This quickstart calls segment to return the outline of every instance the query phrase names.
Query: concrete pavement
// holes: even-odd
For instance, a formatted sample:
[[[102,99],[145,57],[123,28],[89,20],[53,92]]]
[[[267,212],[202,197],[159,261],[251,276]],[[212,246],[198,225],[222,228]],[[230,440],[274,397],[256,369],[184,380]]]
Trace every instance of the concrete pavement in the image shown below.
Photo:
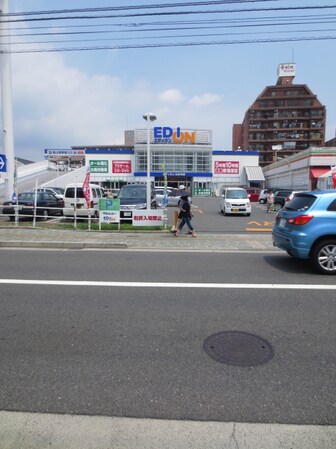
[[[40,228],[11,226],[13,227],[0,227],[0,247],[36,248],[99,249],[131,249],[135,250],[186,251],[190,250],[203,251],[278,251],[273,247],[270,233],[249,233],[233,234],[199,233],[195,239],[185,233],[175,237],[168,231],[125,232],[69,230],[59,230]]]
[[[184,449],[188,448],[199,449],[334,449],[336,441],[336,427],[328,426],[318,426],[267,424],[186,421],[88,416],[6,412],[0,412],[0,445],[1,449],[134,449]]]

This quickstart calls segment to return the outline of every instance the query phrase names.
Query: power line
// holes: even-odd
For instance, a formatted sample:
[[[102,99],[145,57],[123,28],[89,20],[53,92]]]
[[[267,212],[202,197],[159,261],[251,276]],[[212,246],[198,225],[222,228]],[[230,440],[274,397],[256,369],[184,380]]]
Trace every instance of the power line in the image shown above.
[[[336,15],[329,15],[284,16],[270,17],[229,18],[221,19],[193,20],[157,22],[151,22],[132,24],[128,23],[124,24],[120,23],[110,24],[78,25],[62,26],[60,31],[24,33],[1,34],[2,37],[9,36],[15,37],[22,36],[58,36],[74,34],[94,34],[119,33],[124,33],[145,32],[157,30],[159,31],[163,30],[198,29],[216,28],[223,27],[227,28],[231,27],[233,23],[241,22],[242,27],[246,25],[256,26],[256,22],[266,26],[309,24],[332,23],[336,20]],[[119,27],[115,30],[108,29],[89,31],[63,31],[63,30],[83,28],[96,28],[99,27]],[[31,27],[30,30],[51,29],[46,26],[44,27]],[[11,28],[12,31],[26,30],[26,28]],[[143,28],[141,27],[151,25],[151,28]],[[159,30],[154,27],[160,27]],[[127,29],[119,29],[124,27]]]
[[[216,33],[190,34],[169,36],[170,35],[158,36],[132,37],[103,38],[95,39],[69,39],[54,41],[41,41],[35,42],[31,41],[19,42],[11,42],[11,45],[24,45],[41,44],[58,43],[56,44],[65,43],[92,42],[130,40],[138,40],[149,39],[154,40],[164,38],[170,39],[183,38],[188,38],[192,37],[197,38],[203,37],[226,36],[258,35],[263,35],[280,33],[281,34],[285,33],[289,34],[287,30],[282,30],[278,31],[256,32],[242,32]],[[293,32],[299,33],[318,32],[335,32],[336,28],[332,28],[330,29],[310,29],[305,31],[303,30],[299,31],[299,30]],[[206,42],[203,43],[206,45]]]
[[[14,17],[19,16],[40,15],[57,14],[68,14],[84,12],[98,12],[115,11],[130,10],[153,9],[171,8],[201,6],[209,6],[227,4],[256,3],[276,2],[281,0],[213,0],[211,1],[205,1],[183,2],[167,3],[159,4],[135,5],[107,7],[93,8],[84,8],[70,9],[52,10],[36,11],[18,12],[5,14],[4,16],[10,16]]]
[[[190,6],[212,6],[226,4],[253,3],[265,3],[273,0],[244,0],[238,1],[228,0],[179,2],[150,5],[126,6],[119,6],[104,8],[88,8],[55,11],[69,14],[73,12],[112,11],[133,10],[146,11],[133,15],[139,17],[154,15],[147,9],[178,8],[189,8],[186,10],[169,12],[163,11],[154,13],[155,16],[162,16],[162,20],[154,20],[131,22],[116,22],[111,20],[130,17],[128,15],[96,16],[86,16],[82,18],[91,22],[93,18],[110,18],[109,23],[90,23],[77,25],[66,23],[57,25],[31,27],[32,32],[17,33],[2,34],[2,37],[34,38],[34,41],[20,42],[16,41],[1,49],[3,53],[22,53],[68,51],[87,51],[94,50],[115,49],[172,47],[202,45],[223,45],[234,44],[230,41],[209,41],[208,37],[234,35],[238,33],[207,33],[202,31],[209,30],[250,29],[238,34],[252,37],[243,41],[233,41],[237,44],[275,42],[275,38],[259,40],[252,39],[253,34],[266,35],[282,34],[284,31],[278,28],[286,27],[288,35],[285,39],[279,36],[277,42],[289,42],[293,40],[308,40],[304,35],[299,38],[292,34],[311,32],[328,33],[336,31],[332,29],[311,30],[310,25],[318,25],[336,23],[336,14],[295,14],[318,9],[335,9],[336,5],[276,7],[266,8],[250,8],[223,10],[201,10],[189,11]],[[200,38],[204,38],[203,42],[162,42],[154,44],[150,42],[137,45],[132,44],[116,46],[97,45],[90,47],[73,46],[58,48],[25,48],[12,50],[11,46],[21,46],[46,44],[57,46],[64,43],[95,42],[126,40],[131,41],[135,39],[162,40]],[[35,14],[39,15],[54,14],[55,10],[47,11],[40,11],[16,13],[15,16]],[[216,13],[219,17],[210,17],[206,19],[190,18],[195,14],[212,14]],[[252,12],[259,13],[266,13],[270,15],[244,17],[243,13]],[[335,37],[329,36],[310,36],[309,40],[332,39]],[[66,36],[82,36],[82,39],[58,39]],[[185,16],[184,20],[170,19],[171,15]],[[279,11],[293,12],[293,14],[279,15]],[[107,38],[103,37],[91,39],[93,35],[100,36],[113,35]],[[57,17],[58,20],[73,19],[74,17]],[[36,19],[42,21],[53,19],[49,17]],[[32,23],[30,18],[19,20]],[[257,33],[253,30],[257,28],[264,30]],[[239,14],[239,17],[231,17],[233,13]],[[151,31],[160,35],[148,35]],[[38,38],[47,36],[50,38],[43,40]],[[36,30],[50,30],[45,32],[36,32]],[[15,27],[16,32],[24,29]],[[172,32],[163,36],[162,32]],[[269,32],[270,27],[275,28]]]
[[[154,13],[150,12],[126,14],[104,15],[73,16],[59,17],[61,16],[26,19],[19,19],[1,20],[2,23],[34,22],[39,21],[47,21],[70,20],[96,19],[117,18],[144,17],[149,17],[181,15],[208,14],[238,13],[246,12],[277,11],[313,10],[330,9],[335,9],[336,5],[325,5],[323,6],[314,6],[292,7],[264,8],[248,8],[236,10],[194,10]]]
[[[312,41],[335,40],[336,36],[321,36],[317,37],[311,36],[308,37],[302,36],[295,38],[280,38],[245,40],[223,41],[197,42],[162,43],[154,44],[123,45],[100,46],[88,47],[70,47],[46,49],[37,49],[21,50],[3,51],[4,54],[11,53],[17,54],[28,53],[44,53],[82,51],[105,50],[117,50],[136,49],[157,48],[180,47],[203,46],[226,45],[251,44],[272,43],[297,42],[302,41]]]

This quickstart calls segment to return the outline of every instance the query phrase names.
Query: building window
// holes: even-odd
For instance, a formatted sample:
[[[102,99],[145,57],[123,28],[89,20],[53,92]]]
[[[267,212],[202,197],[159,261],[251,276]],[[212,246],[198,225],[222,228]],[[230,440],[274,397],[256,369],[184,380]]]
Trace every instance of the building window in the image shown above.
[[[135,161],[136,171],[140,171],[143,172],[147,170],[147,161],[146,152],[144,151],[138,151],[135,155]]]
[[[207,173],[211,171],[212,154],[210,149],[201,151],[196,149],[185,148],[181,147],[177,149],[169,148],[153,148],[151,155],[151,171],[158,172],[166,171],[167,172],[198,172]],[[135,150],[135,171],[145,172],[147,169],[147,162],[146,151],[142,150]]]

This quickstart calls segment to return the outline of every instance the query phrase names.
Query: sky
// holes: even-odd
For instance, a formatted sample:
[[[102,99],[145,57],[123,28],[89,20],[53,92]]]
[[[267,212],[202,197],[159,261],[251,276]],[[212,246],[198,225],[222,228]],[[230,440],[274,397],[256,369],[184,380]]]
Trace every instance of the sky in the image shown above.
[[[310,0],[236,1],[217,2],[214,6],[213,0],[194,7],[191,1],[118,0],[114,1],[92,0],[8,0],[10,13],[46,11],[50,14],[11,16],[10,25],[4,23],[5,31],[11,29],[11,61],[12,95],[15,156],[35,161],[43,160],[45,148],[71,148],[71,146],[116,145],[124,143],[124,130],[147,127],[142,115],[150,111],[158,117],[155,126],[164,126],[213,130],[213,150],[232,150],[232,125],[242,122],[246,111],[265,87],[276,84],[278,64],[296,62],[296,75],[294,83],[307,85],[327,109],[326,140],[335,137],[336,123],[335,55],[336,39],[336,1]],[[100,11],[68,13],[68,9],[105,8]],[[147,45],[165,45],[160,48],[136,48]],[[134,6],[107,12],[106,8]],[[304,8],[316,6],[320,8],[288,10],[293,7]],[[148,8],[157,4],[162,8]],[[69,19],[70,15],[83,18]],[[0,153],[4,152],[0,141]],[[304,37],[303,41],[293,40]]]

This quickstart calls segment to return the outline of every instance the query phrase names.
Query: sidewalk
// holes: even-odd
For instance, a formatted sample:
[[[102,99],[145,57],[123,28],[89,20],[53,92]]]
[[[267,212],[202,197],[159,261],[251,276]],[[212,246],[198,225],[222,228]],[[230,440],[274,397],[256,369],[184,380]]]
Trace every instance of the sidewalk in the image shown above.
[[[176,238],[168,231],[128,232],[91,231],[73,230],[63,230],[41,229],[29,227],[0,227],[0,247],[35,248],[100,249],[123,249],[172,251],[177,250],[190,251],[194,250],[199,251],[278,251],[273,246],[270,233],[258,234],[231,234],[199,233],[196,238],[181,234]]]

